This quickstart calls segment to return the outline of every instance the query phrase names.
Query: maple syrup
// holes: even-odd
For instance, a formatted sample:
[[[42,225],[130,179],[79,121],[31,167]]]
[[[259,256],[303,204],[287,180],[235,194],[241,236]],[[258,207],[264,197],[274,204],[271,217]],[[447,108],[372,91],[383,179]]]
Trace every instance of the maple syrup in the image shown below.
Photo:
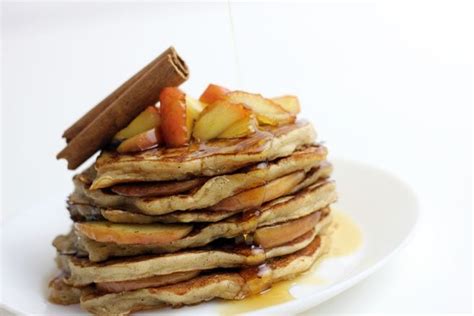
[[[341,212],[333,211],[333,224],[328,227],[328,233],[331,237],[331,244],[328,252],[325,258],[345,256],[352,254],[360,248],[363,242],[362,234],[359,228],[355,222],[347,215]]]
[[[294,299],[289,290],[294,284],[290,281],[282,281],[274,285],[268,290],[262,293],[248,297],[242,300],[228,301],[223,302],[223,305],[220,311],[221,316],[240,314],[249,312],[279,304],[283,303],[288,302]]]

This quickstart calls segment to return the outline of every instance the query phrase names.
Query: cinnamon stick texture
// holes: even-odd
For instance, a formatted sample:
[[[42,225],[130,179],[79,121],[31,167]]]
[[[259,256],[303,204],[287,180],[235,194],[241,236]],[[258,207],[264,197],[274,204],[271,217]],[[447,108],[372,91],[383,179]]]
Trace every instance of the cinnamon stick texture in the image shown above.
[[[185,63],[179,56],[173,47],[170,47],[98,104],[64,132],[63,136],[69,144],[57,155],[57,159],[63,158],[67,160],[69,169],[75,169],[100,149],[109,143],[115,134],[127,125],[148,106],[158,102],[160,93],[163,88],[169,86],[178,86],[188,78],[189,72]]]

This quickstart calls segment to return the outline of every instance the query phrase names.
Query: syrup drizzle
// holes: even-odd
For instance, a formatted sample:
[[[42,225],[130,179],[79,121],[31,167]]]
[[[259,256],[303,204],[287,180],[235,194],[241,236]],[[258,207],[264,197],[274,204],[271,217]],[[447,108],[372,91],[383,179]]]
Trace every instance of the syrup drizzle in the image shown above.
[[[231,35],[234,54],[234,59],[235,67],[238,83],[240,85],[241,85],[241,81],[240,66],[239,57],[237,47],[236,35],[235,31],[234,22],[231,5],[230,0],[227,0],[228,15],[229,17]]]

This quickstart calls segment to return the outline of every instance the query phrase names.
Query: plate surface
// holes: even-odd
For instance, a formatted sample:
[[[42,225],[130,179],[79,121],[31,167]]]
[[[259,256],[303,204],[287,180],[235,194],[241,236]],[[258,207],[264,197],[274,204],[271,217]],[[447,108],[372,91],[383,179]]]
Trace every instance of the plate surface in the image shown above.
[[[269,313],[292,314],[311,308],[351,287],[378,269],[407,242],[415,227],[418,215],[418,207],[416,198],[411,189],[396,177],[384,171],[364,164],[343,160],[334,160],[336,181],[340,199],[335,208],[348,215],[358,224],[363,236],[363,244],[356,252],[348,256],[323,260],[314,274],[324,281],[319,284],[301,283],[291,287],[290,292],[294,299],[286,302],[257,310],[251,314],[265,314]],[[46,298],[48,280],[55,274],[54,256],[55,252],[50,243],[56,234],[66,232],[70,225],[63,203],[65,197],[54,197],[54,200],[41,201],[35,208],[19,214],[4,224],[1,265],[2,277],[2,307],[17,313],[59,315],[82,313],[78,306],[59,306],[48,303]],[[193,314],[200,313],[205,315],[225,313],[225,302],[217,301],[190,307],[161,310],[167,314]]]

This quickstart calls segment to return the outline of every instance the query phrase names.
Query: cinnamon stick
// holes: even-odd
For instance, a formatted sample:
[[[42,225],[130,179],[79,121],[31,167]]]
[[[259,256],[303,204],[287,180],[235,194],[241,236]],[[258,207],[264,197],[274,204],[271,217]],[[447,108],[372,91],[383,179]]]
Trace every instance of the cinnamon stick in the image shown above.
[[[153,61],[124,83],[111,94],[98,104],[64,132],[63,136],[68,142],[67,146],[57,155],[58,160],[62,158],[68,160],[68,169],[75,169],[101,148],[108,144],[116,133],[126,126],[149,105],[157,102],[162,88],[169,86],[178,86],[188,78],[189,72],[186,65],[176,52],[173,47],[170,47]]]

